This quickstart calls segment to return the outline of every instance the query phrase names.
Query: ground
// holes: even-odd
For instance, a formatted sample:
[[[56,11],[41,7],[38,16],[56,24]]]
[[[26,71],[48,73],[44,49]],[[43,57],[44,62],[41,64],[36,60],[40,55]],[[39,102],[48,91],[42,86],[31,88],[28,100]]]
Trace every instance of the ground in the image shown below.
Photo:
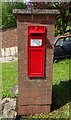
[[[60,118],[60,120],[63,118],[65,119],[63,120],[67,120],[67,118],[70,118],[71,119],[70,117],[71,109],[69,109],[69,106],[71,106],[71,94],[70,96],[71,88],[70,90],[71,84],[71,77],[70,70],[71,72],[69,65],[70,67],[71,61],[71,59],[67,59],[65,60],[59,61],[55,61],[53,67],[54,65],[53,73],[53,77],[52,88],[53,86],[52,102],[51,111],[53,112],[47,113],[43,113],[39,115],[33,115],[27,116],[29,119],[34,118]],[[11,93],[10,92],[12,87],[18,83],[17,79],[18,71],[17,73],[18,69],[18,62],[16,61],[13,62],[14,59],[10,58],[9,61],[5,59],[5,63],[3,62],[4,60],[2,61],[3,58],[0,59],[1,61],[0,65],[2,65],[2,77],[3,87],[3,91],[2,93],[3,97],[15,97],[15,95],[11,95]]]

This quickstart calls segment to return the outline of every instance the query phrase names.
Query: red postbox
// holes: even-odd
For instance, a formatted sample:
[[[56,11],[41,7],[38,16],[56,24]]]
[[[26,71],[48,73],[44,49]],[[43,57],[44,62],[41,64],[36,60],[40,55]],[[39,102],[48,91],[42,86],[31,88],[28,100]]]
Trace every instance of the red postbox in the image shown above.
[[[44,71],[45,57],[45,48],[46,34],[46,27],[44,26],[28,26],[28,77],[44,77]]]

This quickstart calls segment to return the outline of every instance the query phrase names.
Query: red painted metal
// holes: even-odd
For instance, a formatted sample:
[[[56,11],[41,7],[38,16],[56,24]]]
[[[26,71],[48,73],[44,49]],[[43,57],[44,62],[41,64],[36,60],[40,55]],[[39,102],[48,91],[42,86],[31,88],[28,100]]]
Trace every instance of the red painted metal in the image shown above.
[[[46,34],[46,27],[44,26],[28,26],[28,77],[44,77],[44,69],[45,55],[45,48]]]

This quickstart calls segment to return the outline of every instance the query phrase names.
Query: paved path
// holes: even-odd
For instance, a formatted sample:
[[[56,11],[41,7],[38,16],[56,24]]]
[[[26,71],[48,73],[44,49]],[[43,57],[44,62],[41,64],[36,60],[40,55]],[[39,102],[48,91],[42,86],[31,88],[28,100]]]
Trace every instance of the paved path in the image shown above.
[[[0,57],[0,63],[6,63],[16,61],[19,59],[17,58],[12,56],[10,57]]]

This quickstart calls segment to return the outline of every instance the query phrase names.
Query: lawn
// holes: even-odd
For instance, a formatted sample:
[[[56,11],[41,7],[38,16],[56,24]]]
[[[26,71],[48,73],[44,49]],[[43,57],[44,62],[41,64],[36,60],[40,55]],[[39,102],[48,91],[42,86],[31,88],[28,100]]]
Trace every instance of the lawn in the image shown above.
[[[18,63],[16,62],[12,62],[8,63],[3,63],[2,66],[2,83],[3,87],[2,96],[5,97],[13,97],[16,96],[11,94],[11,89],[14,85],[18,84]]]
[[[70,76],[69,78],[69,70],[70,62],[71,60],[65,59],[67,60],[58,61],[60,62],[55,62],[53,65],[53,84],[52,82],[53,85],[57,84],[57,86],[60,82],[61,81],[65,81],[69,80]]]
[[[3,89],[2,96],[5,97],[12,97],[16,95],[11,95],[11,91],[10,93],[12,87],[17,84],[18,84],[18,63],[16,62],[12,62],[8,63],[3,63],[2,66],[2,81]],[[60,86],[60,82],[63,81],[68,81],[71,77],[69,73],[70,69],[69,71],[69,65],[71,62],[71,58],[70,60],[66,59],[67,60],[63,60],[58,62],[54,62],[53,67],[53,83],[52,81],[53,88],[56,88],[55,85],[58,86]]]

